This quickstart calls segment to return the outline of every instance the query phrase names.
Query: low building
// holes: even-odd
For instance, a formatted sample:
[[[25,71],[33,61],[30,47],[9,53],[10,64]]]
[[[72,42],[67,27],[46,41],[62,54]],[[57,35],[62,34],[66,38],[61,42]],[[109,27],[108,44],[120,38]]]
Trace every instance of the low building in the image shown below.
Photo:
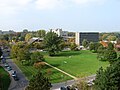
[[[80,46],[81,46],[84,39],[85,39],[89,42],[98,42],[99,40],[99,33],[97,32],[76,32],[75,37],[75,43]]]
[[[34,37],[30,39],[28,43],[30,44],[36,42],[42,42],[44,40],[42,39],[44,38]]]
[[[7,34],[15,34],[17,32],[12,31],[14,30],[4,31],[0,30],[0,34],[4,35]]]

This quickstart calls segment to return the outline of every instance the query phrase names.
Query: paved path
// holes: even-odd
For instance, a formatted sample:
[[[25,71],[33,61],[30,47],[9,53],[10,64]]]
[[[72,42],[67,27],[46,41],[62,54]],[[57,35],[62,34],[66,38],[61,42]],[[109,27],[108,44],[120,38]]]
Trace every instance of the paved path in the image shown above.
[[[46,62],[44,62],[45,64],[59,71],[63,73],[76,80],[78,79],[78,78],[72,75],[71,75],[68,73],[58,68],[51,65]]]

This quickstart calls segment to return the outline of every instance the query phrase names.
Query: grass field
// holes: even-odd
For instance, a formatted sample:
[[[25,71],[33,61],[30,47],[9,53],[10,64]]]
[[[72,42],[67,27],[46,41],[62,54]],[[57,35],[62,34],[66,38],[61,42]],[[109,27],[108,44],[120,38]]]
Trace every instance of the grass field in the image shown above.
[[[10,78],[8,73],[0,66],[0,72],[2,85],[2,90],[8,90],[8,88],[10,84]],[[1,90],[1,89],[0,88],[0,90]]]
[[[59,68],[68,73],[79,78],[79,77],[83,77],[91,75],[96,73],[96,72],[101,66],[105,68],[106,67],[110,64],[108,62],[104,62],[97,60],[97,54],[91,52],[86,50],[81,50],[83,51],[65,51],[58,54],[57,56],[53,57],[48,56],[48,53],[44,52],[41,53],[44,55],[46,62],[47,62],[52,65]],[[48,76],[50,76],[50,81],[53,83],[65,81],[71,79],[71,78],[52,68],[48,67],[43,69],[43,72],[50,70],[52,73]],[[38,70],[31,66],[22,66],[20,62],[16,61],[15,62],[23,72],[28,78],[30,81],[30,79],[32,76],[32,75],[36,74],[37,71]]]
[[[87,50],[82,50],[80,51],[66,51],[62,52],[55,57],[49,57],[46,53],[45,57],[47,62],[52,65],[57,67],[77,77],[82,77],[90,75],[97,73],[96,72],[101,66],[105,68],[106,67],[110,64],[107,62],[105,62],[97,60],[97,54],[91,52]]]
[[[72,79],[71,78],[60,72],[48,66],[44,66],[46,67],[41,70],[43,73],[46,73],[47,77],[50,78],[50,82],[53,83],[62,82],[68,80]],[[30,81],[31,77],[32,79],[32,75],[35,75],[37,73],[37,69],[32,66],[26,66],[20,65],[22,64],[18,61],[14,60],[14,61],[22,71]],[[49,71],[48,75],[46,72],[48,72]]]

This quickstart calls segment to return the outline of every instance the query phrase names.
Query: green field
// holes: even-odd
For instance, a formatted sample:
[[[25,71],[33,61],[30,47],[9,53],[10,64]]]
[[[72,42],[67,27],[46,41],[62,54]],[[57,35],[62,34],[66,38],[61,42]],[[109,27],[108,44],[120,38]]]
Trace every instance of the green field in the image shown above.
[[[10,78],[8,73],[0,66],[0,72],[2,85],[2,90],[8,90],[8,88],[10,84]]]
[[[82,50],[80,51],[66,51],[62,52],[55,57],[49,57],[46,53],[45,57],[47,62],[52,65],[57,67],[67,72],[68,73],[77,77],[82,77],[90,75],[97,73],[96,72],[101,66],[105,68],[106,67],[110,64],[107,62],[105,62],[97,60],[97,54],[95,53],[93,53],[87,50]]]
[[[41,71],[46,74],[47,77],[50,78],[50,82],[53,83],[61,82],[72,79],[73,78],[71,78],[60,72],[48,66],[44,66],[46,67],[41,70]],[[33,77],[32,76],[36,74],[37,70],[37,69],[32,66],[23,66],[19,61],[15,60],[14,61],[22,71],[29,80]],[[48,71],[51,72],[47,74],[46,72]]]
[[[65,51],[58,54],[57,56],[53,57],[48,56],[48,53],[44,52],[41,53],[44,55],[46,62],[47,62],[52,65],[59,68],[68,73],[79,78],[79,77],[83,77],[91,75],[96,73],[96,72],[101,66],[105,68],[106,67],[110,64],[108,62],[104,62],[97,60],[97,54],[95,53],[93,53],[87,50],[84,50],[80,51]],[[49,74],[48,76],[50,77],[50,81],[53,83],[65,81],[71,79],[73,79],[68,76],[67,76],[56,70],[47,66],[47,68],[44,68],[42,71],[44,72],[50,70],[51,72],[50,76]],[[20,62],[15,60],[15,62],[27,77],[30,80],[32,76],[32,75],[36,74],[37,70],[37,69],[33,68],[35,67],[29,66],[25,66],[21,65],[21,63]]]

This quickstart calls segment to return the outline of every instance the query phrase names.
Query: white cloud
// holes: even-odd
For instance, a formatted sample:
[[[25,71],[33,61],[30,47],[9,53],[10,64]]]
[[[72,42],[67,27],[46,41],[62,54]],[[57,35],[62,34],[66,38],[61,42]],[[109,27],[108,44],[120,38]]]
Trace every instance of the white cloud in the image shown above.
[[[92,4],[93,3],[98,4],[102,4],[107,0],[36,0],[35,3],[36,7],[41,10],[46,9],[51,9],[58,8],[67,7],[68,6],[69,8],[69,4],[70,5],[74,6],[76,4],[80,5],[78,4],[83,5]]]
[[[86,4],[95,3],[100,4],[106,1],[107,0],[70,0],[73,2],[77,4],[82,4],[82,5]]]
[[[0,0],[0,15],[3,14],[3,15],[8,14],[15,13],[19,11],[19,10],[23,10],[30,7],[28,6],[31,5],[33,6],[31,7],[30,8],[34,8],[36,7],[41,10],[48,9],[46,10],[50,9],[59,8],[69,7],[69,5],[75,6],[73,5],[78,4],[80,4],[85,5],[83,4],[95,3],[93,2],[98,3],[100,3],[104,1],[107,1],[105,0]]]
[[[37,0],[35,3],[37,8],[40,9],[52,9],[58,7],[59,7],[64,3],[63,0]]]
[[[15,11],[19,9],[20,9],[29,4],[32,0],[0,0],[0,14],[9,14],[17,12]]]

